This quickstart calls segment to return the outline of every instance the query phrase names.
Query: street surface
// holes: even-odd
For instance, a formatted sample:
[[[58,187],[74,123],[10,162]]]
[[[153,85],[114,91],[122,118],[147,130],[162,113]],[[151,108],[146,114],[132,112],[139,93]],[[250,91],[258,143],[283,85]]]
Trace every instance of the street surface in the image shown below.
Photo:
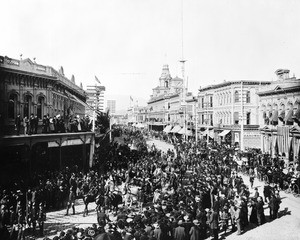
[[[280,194],[282,201],[279,212],[279,218],[268,223],[269,211],[267,204],[265,206],[265,213],[267,222],[261,226],[253,228],[254,229],[249,228],[241,235],[236,235],[236,233],[227,233],[225,237],[222,232],[219,235],[220,239],[237,240],[235,239],[244,240],[258,240],[262,239],[267,240],[300,240],[300,198],[296,198],[291,194],[287,194],[281,191]],[[47,219],[45,223],[45,231],[46,235],[52,237],[61,231],[74,227],[80,227],[85,228],[90,226],[94,223],[97,223],[95,207],[96,207],[95,203],[89,204],[89,215],[83,218],[83,212],[84,208],[82,200],[76,200],[76,214],[65,216],[66,210],[64,210],[47,213]],[[154,139],[152,139],[147,141],[150,146],[154,143],[157,148],[165,152],[169,149],[173,149],[173,146],[167,143]],[[261,197],[263,195],[263,191],[264,183],[255,179],[254,183],[254,187],[257,187]],[[250,186],[249,180],[249,176],[242,176],[246,185]],[[115,219],[114,215],[109,215],[111,220]],[[250,188],[251,195],[253,195],[254,190]]]

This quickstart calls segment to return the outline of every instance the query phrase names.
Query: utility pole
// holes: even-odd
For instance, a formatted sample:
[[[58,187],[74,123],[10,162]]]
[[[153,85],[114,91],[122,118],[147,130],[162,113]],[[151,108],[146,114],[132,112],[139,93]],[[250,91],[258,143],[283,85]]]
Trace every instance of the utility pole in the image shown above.
[[[180,61],[182,65],[182,71],[183,87],[182,91],[181,106],[185,107],[184,108],[184,140],[186,140],[186,132],[187,128],[186,123],[186,107],[187,109],[186,100],[186,91],[185,74],[185,64],[186,60],[184,60],[184,49],[183,32],[183,0],[181,2],[181,30],[182,50],[182,56]]]
[[[244,113],[243,104],[243,82],[241,79],[241,131],[240,142],[241,142],[240,146],[240,150],[243,151],[244,151],[244,115],[243,111]]]
[[[206,98],[206,107],[207,121],[207,146],[209,143],[209,118],[208,115],[209,117],[208,112],[208,106],[207,95]]]
[[[192,106],[194,106],[195,114],[195,140],[197,144],[198,138],[198,120],[197,105],[197,101],[194,102],[196,103]]]

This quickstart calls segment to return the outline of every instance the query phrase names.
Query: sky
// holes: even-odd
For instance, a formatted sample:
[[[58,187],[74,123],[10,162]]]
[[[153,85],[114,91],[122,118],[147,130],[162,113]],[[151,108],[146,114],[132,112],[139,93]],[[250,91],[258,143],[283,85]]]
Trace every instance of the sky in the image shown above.
[[[0,55],[18,59],[22,53],[23,58],[36,58],[37,63],[54,67],[56,69],[63,65],[65,75],[69,78],[74,74],[77,85],[82,82],[83,86],[95,84],[95,75],[106,88],[106,99],[117,99],[117,109],[125,109],[129,106],[130,96],[140,105],[145,105],[152,93],[152,89],[158,85],[163,65],[168,63],[172,77],[181,76],[181,68],[179,60],[183,58],[187,61],[185,67],[185,73],[188,83],[188,89],[195,95],[200,87],[232,80],[276,80],[275,69],[286,68],[291,70],[290,75],[300,78],[300,1],[295,0],[149,0],[27,0],[10,0],[1,2]]]

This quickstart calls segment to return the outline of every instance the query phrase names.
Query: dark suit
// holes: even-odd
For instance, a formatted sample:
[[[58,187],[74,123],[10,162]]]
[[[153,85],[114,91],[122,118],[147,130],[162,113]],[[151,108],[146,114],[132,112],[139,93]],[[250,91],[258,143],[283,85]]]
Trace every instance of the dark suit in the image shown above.
[[[183,226],[179,226],[175,228],[174,235],[174,240],[185,240],[185,236],[186,236],[185,232],[185,228]]]
[[[212,211],[214,212],[210,215],[210,226],[212,234],[212,235],[214,238],[216,240],[218,239],[218,227],[219,223],[218,214],[216,211]]]

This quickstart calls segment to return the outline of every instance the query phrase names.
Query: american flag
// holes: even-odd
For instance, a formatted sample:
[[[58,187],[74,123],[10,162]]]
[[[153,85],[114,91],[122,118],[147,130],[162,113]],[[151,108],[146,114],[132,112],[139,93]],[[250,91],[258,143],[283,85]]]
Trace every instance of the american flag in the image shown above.
[[[279,152],[283,153],[287,156],[289,152],[289,127],[287,126],[278,126],[277,130],[278,140],[278,146]]]
[[[99,83],[100,84],[101,84],[100,80],[96,77],[98,76],[95,76],[95,81]]]

